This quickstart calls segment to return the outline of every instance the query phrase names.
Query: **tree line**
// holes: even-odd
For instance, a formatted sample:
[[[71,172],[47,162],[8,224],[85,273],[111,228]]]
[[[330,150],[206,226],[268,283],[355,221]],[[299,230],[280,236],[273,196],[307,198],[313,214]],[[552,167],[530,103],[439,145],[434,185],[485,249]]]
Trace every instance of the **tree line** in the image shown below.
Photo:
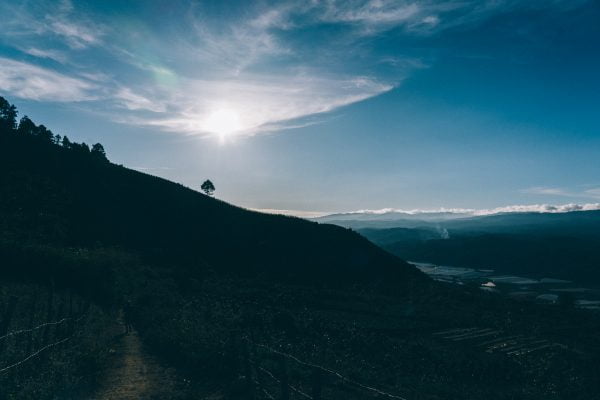
[[[105,150],[102,144],[96,143],[90,147],[85,142],[79,143],[70,141],[66,135],[62,136],[53,132],[43,125],[36,125],[29,117],[25,115],[17,122],[18,112],[16,107],[4,98],[0,96],[0,134],[5,135],[10,135],[10,134],[33,138],[40,142],[60,146],[66,149],[83,154],[89,154],[90,156],[103,161],[108,161]]]

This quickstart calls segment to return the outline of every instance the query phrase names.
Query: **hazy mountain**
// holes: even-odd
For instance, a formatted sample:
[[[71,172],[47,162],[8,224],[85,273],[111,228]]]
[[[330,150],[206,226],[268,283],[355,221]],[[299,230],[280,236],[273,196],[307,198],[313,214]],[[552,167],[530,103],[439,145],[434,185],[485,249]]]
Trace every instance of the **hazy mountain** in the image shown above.
[[[550,229],[566,229],[595,228],[600,215],[600,209],[581,210],[573,206],[573,211],[528,212],[518,211],[509,212],[505,211],[497,212],[489,212],[482,215],[475,211],[409,212],[392,211],[388,212],[364,212],[333,214],[313,219],[318,222],[334,224],[355,229],[368,228],[388,228],[399,227],[408,228],[421,227],[455,229],[473,231],[479,230],[489,232],[501,231],[507,229],[512,229],[516,230],[525,229],[529,226],[544,226]]]
[[[600,285],[600,210],[559,213],[506,213],[482,216],[474,216],[432,221],[419,220],[357,221],[336,222],[343,226],[349,226],[392,253],[408,260],[475,268],[492,268],[504,273],[531,274],[538,276],[548,275]]]

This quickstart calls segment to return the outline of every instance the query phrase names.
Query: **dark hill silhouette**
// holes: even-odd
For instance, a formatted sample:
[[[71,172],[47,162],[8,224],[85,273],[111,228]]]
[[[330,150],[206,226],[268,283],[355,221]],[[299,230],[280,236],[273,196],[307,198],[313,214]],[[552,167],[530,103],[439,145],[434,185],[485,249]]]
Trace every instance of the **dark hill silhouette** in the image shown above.
[[[360,281],[386,280],[393,276],[399,279],[421,279],[420,273],[399,259],[383,251],[352,231],[333,225],[323,225],[296,218],[258,213],[233,206],[172,182],[106,162],[103,147],[101,153],[88,152],[87,145],[70,144],[68,148],[57,144],[50,138],[5,128],[0,135],[0,204],[2,211],[1,228],[5,238],[26,242],[34,241],[65,246],[93,246],[98,244],[121,247],[139,252],[152,261],[159,260],[178,265],[206,265],[215,270],[226,270],[252,274],[265,273],[274,276],[304,281]],[[27,119],[28,126],[33,124]]]

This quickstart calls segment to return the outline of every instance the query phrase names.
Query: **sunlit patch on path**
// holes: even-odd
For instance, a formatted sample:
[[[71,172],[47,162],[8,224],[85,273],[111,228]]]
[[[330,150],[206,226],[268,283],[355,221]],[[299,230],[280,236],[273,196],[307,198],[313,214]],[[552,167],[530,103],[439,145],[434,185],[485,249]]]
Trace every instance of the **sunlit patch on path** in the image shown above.
[[[100,390],[91,400],[133,400],[161,398],[160,392],[173,386],[174,374],[168,369],[162,367],[156,359],[145,352],[137,331],[133,331],[120,337],[112,350],[117,358],[114,368],[109,371],[105,381]]]

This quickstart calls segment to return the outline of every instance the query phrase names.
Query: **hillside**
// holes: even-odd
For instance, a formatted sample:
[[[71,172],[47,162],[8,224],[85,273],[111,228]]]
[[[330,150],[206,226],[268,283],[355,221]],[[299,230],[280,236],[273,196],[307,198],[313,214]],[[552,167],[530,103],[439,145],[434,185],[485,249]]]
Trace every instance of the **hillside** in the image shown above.
[[[413,267],[348,229],[294,218],[250,212],[168,181],[109,163],[101,147],[56,140],[54,133],[28,122],[18,124],[0,112],[0,328],[8,335],[0,352],[0,398],[29,399],[64,399],[93,398],[93,393],[122,393],[105,384],[112,377],[149,383],[130,371],[151,358],[154,371],[173,370],[173,386],[165,386],[158,399],[270,398],[288,390],[326,399],[402,398],[409,399],[561,399],[588,399],[600,390],[595,367],[600,359],[599,318],[573,308],[522,303],[483,292],[478,287],[447,285],[432,281]],[[134,327],[136,334],[122,336],[120,315]],[[113,356],[120,353],[130,362],[120,369]]]
[[[296,218],[262,214],[239,208],[170,182],[67,150],[57,145],[39,142],[30,138],[4,134],[0,138],[1,198],[2,217],[1,224],[4,240],[14,240],[22,243],[39,242],[64,246],[92,246],[98,243],[142,252],[155,260],[165,257],[171,262],[203,264],[219,270],[232,270],[250,274],[265,273],[282,278],[304,279],[308,274],[321,280],[348,281],[378,276],[370,273],[374,268],[402,278],[419,279],[418,275],[410,266],[382,251],[354,232],[331,225],[321,225]]]

